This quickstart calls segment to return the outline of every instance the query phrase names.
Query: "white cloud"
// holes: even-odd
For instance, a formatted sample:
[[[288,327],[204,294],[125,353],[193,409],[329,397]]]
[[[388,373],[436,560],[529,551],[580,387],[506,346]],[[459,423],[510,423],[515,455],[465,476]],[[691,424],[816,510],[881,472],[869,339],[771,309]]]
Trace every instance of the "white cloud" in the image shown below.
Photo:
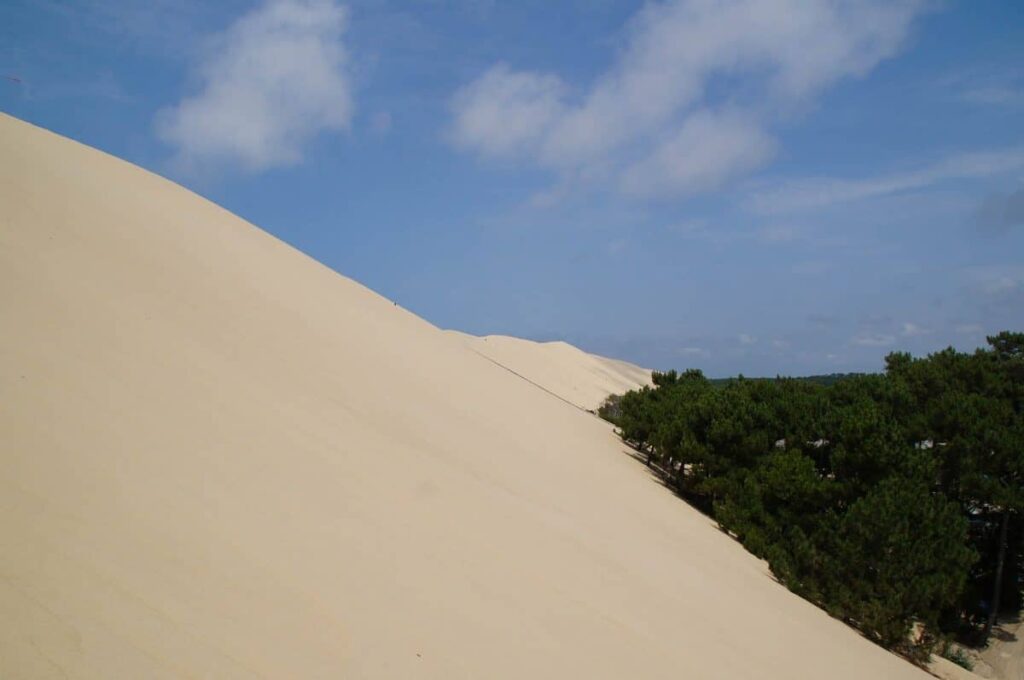
[[[237,164],[250,172],[301,162],[305,145],[321,131],[337,131],[349,129],[353,108],[346,52],[341,38],[347,23],[347,11],[332,0],[272,0],[240,18],[222,33],[214,37],[196,68],[201,90],[158,114],[156,126],[159,137],[176,148],[176,161],[187,170],[209,164]]]
[[[853,344],[861,346],[874,347],[882,347],[892,345],[895,341],[895,337],[891,335],[876,333],[861,333],[850,340]]]
[[[738,335],[739,344],[746,345],[751,345],[756,344],[757,338],[746,333],[742,333]]]
[[[921,189],[949,180],[981,178],[1024,169],[1024,147],[1001,151],[967,153],[949,157],[936,163],[907,172],[860,179],[811,178],[791,181],[752,194],[750,206],[754,211],[766,214],[819,209],[834,205]]]
[[[716,114],[709,111],[700,111],[687,118],[680,128],[664,141],[647,157],[625,168],[621,173],[620,184],[625,193],[637,196],[672,194],[691,194],[714,188],[728,180],[759,167],[775,153],[775,142],[755,123],[733,114]]]
[[[901,335],[904,337],[913,337],[930,334],[929,330],[921,327],[911,322],[904,322],[902,325]]]
[[[476,80],[458,92],[452,102],[455,121],[452,140],[461,148],[474,149],[488,155],[515,155],[535,149],[550,127],[563,113],[564,84],[557,77],[526,72],[514,72],[504,64],[497,64]]]
[[[555,74],[521,71],[499,63],[457,92],[452,101],[454,119],[451,137],[458,146],[484,155],[527,159],[577,181],[610,181],[626,192],[637,196],[679,195],[712,189],[769,161],[776,144],[767,130],[773,120],[809,102],[820,90],[845,77],[862,76],[901,47],[914,17],[924,8],[922,0],[725,0],[675,0],[645,5],[627,24],[624,48],[611,67],[588,88],[576,91]],[[727,92],[711,86],[727,83]]]

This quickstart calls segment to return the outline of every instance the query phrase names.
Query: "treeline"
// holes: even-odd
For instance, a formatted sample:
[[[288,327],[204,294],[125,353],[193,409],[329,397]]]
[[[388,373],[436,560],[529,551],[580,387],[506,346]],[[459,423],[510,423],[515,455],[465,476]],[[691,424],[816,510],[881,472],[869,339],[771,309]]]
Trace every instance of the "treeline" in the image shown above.
[[[793,378],[795,380],[814,383],[829,386],[841,380],[862,375],[857,373],[834,373],[830,374],[816,375]],[[723,387],[740,378],[713,378],[709,380],[711,384],[717,387]],[[754,380],[768,380],[764,378],[757,378]]]
[[[755,554],[766,559],[777,578],[789,588],[851,624],[881,644],[917,658],[926,657],[936,642],[954,636],[976,643],[986,640],[997,613],[1020,611],[1024,563],[1024,333],[1004,333],[988,338],[990,348],[966,354],[950,349],[917,359],[901,352],[887,356],[885,374],[846,376],[827,385],[797,379],[753,380],[738,378],[716,388],[700,371],[654,373],[654,386],[609,399],[599,413],[618,426],[622,438],[635,447],[675,491],[711,516]]]

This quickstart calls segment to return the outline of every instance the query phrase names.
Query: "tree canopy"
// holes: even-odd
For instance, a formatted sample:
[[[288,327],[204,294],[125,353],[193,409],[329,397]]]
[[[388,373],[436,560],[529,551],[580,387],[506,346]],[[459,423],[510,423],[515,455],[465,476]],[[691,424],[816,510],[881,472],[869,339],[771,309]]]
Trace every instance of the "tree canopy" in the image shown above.
[[[710,381],[699,371],[654,373],[652,386],[610,398],[600,411],[677,493],[715,518],[719,525],[768,562],[780,582],[858,628],[879,643],[914,656],[926,653],[937,638],[954,634],[983,640],[1000,612],[1020,611],[1024,574],[1024,333],[1004,332],[989,338],[989,347],[969,354],[947,349],[919,359],[900,352],[887,356],[885,374],[850,374],[831,380],[773,379]]]

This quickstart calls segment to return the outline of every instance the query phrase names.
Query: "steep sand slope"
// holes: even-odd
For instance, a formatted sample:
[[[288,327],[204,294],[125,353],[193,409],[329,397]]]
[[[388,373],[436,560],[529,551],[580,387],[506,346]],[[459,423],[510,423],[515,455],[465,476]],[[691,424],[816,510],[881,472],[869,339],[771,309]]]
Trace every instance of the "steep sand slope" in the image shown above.
[[[651,371],[626,362],[590,354],[565,342],[539,342],[501,335],[478,337],[455,331],[447,331],[463,341],[472,349],[536,385],[585,410],[595,411],[609,395],[622,393],[651,383]]]
[[[761,563],[645,475],[601,421],[517,378],[434,327],[178,186],[118,160],[0,115],[0,674],[5,678],[573,678],[926,678],[773,582]]]

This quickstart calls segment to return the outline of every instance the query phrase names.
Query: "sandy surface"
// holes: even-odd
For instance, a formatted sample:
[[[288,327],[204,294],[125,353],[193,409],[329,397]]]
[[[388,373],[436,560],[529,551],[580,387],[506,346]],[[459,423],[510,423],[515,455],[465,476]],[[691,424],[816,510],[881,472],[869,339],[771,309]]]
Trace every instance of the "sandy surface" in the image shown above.
[[[1000,680],[1024,680],[1024,626],[1019,615],[1011,620],[1003,620],[994,629],[988,647],[982,651],[980,655],[982,659],[991,669],[990,677],[996,678]]]
[[[937,655],[933,655],[928,664],[929,672],[941,680],[977,680],[984,677],[992,677],[987,675],[981,675],[967,670],[948,660]]]
[[[816,678],[843,679],[928,677],[774,583],[763,564],[652,480],[622,449],[607,424],[519,379],[454,338],[201,198],[138,168],[0,115],[0,630],[0,676],[15,678]]]
[[[539,342],[501,335],[478,337],[455,331],[448,331],[466,343],[471,348],[525,379],[578,407],[585,410],[595,411],[609,395],[622,393],[651,383],[651,371],[627,362],[593,355],[563,341]]]
[[[979,650],[969,648],[965,650],[973,664],[973,673],[965,670],[945,659],[933,657],[929,666],[929,671],[943,680],[968,680],[980,678],[986,678],[994,680],[1024,680],[1024,627],[1019,616],[1002,620],[994,628],[987,647]]]

